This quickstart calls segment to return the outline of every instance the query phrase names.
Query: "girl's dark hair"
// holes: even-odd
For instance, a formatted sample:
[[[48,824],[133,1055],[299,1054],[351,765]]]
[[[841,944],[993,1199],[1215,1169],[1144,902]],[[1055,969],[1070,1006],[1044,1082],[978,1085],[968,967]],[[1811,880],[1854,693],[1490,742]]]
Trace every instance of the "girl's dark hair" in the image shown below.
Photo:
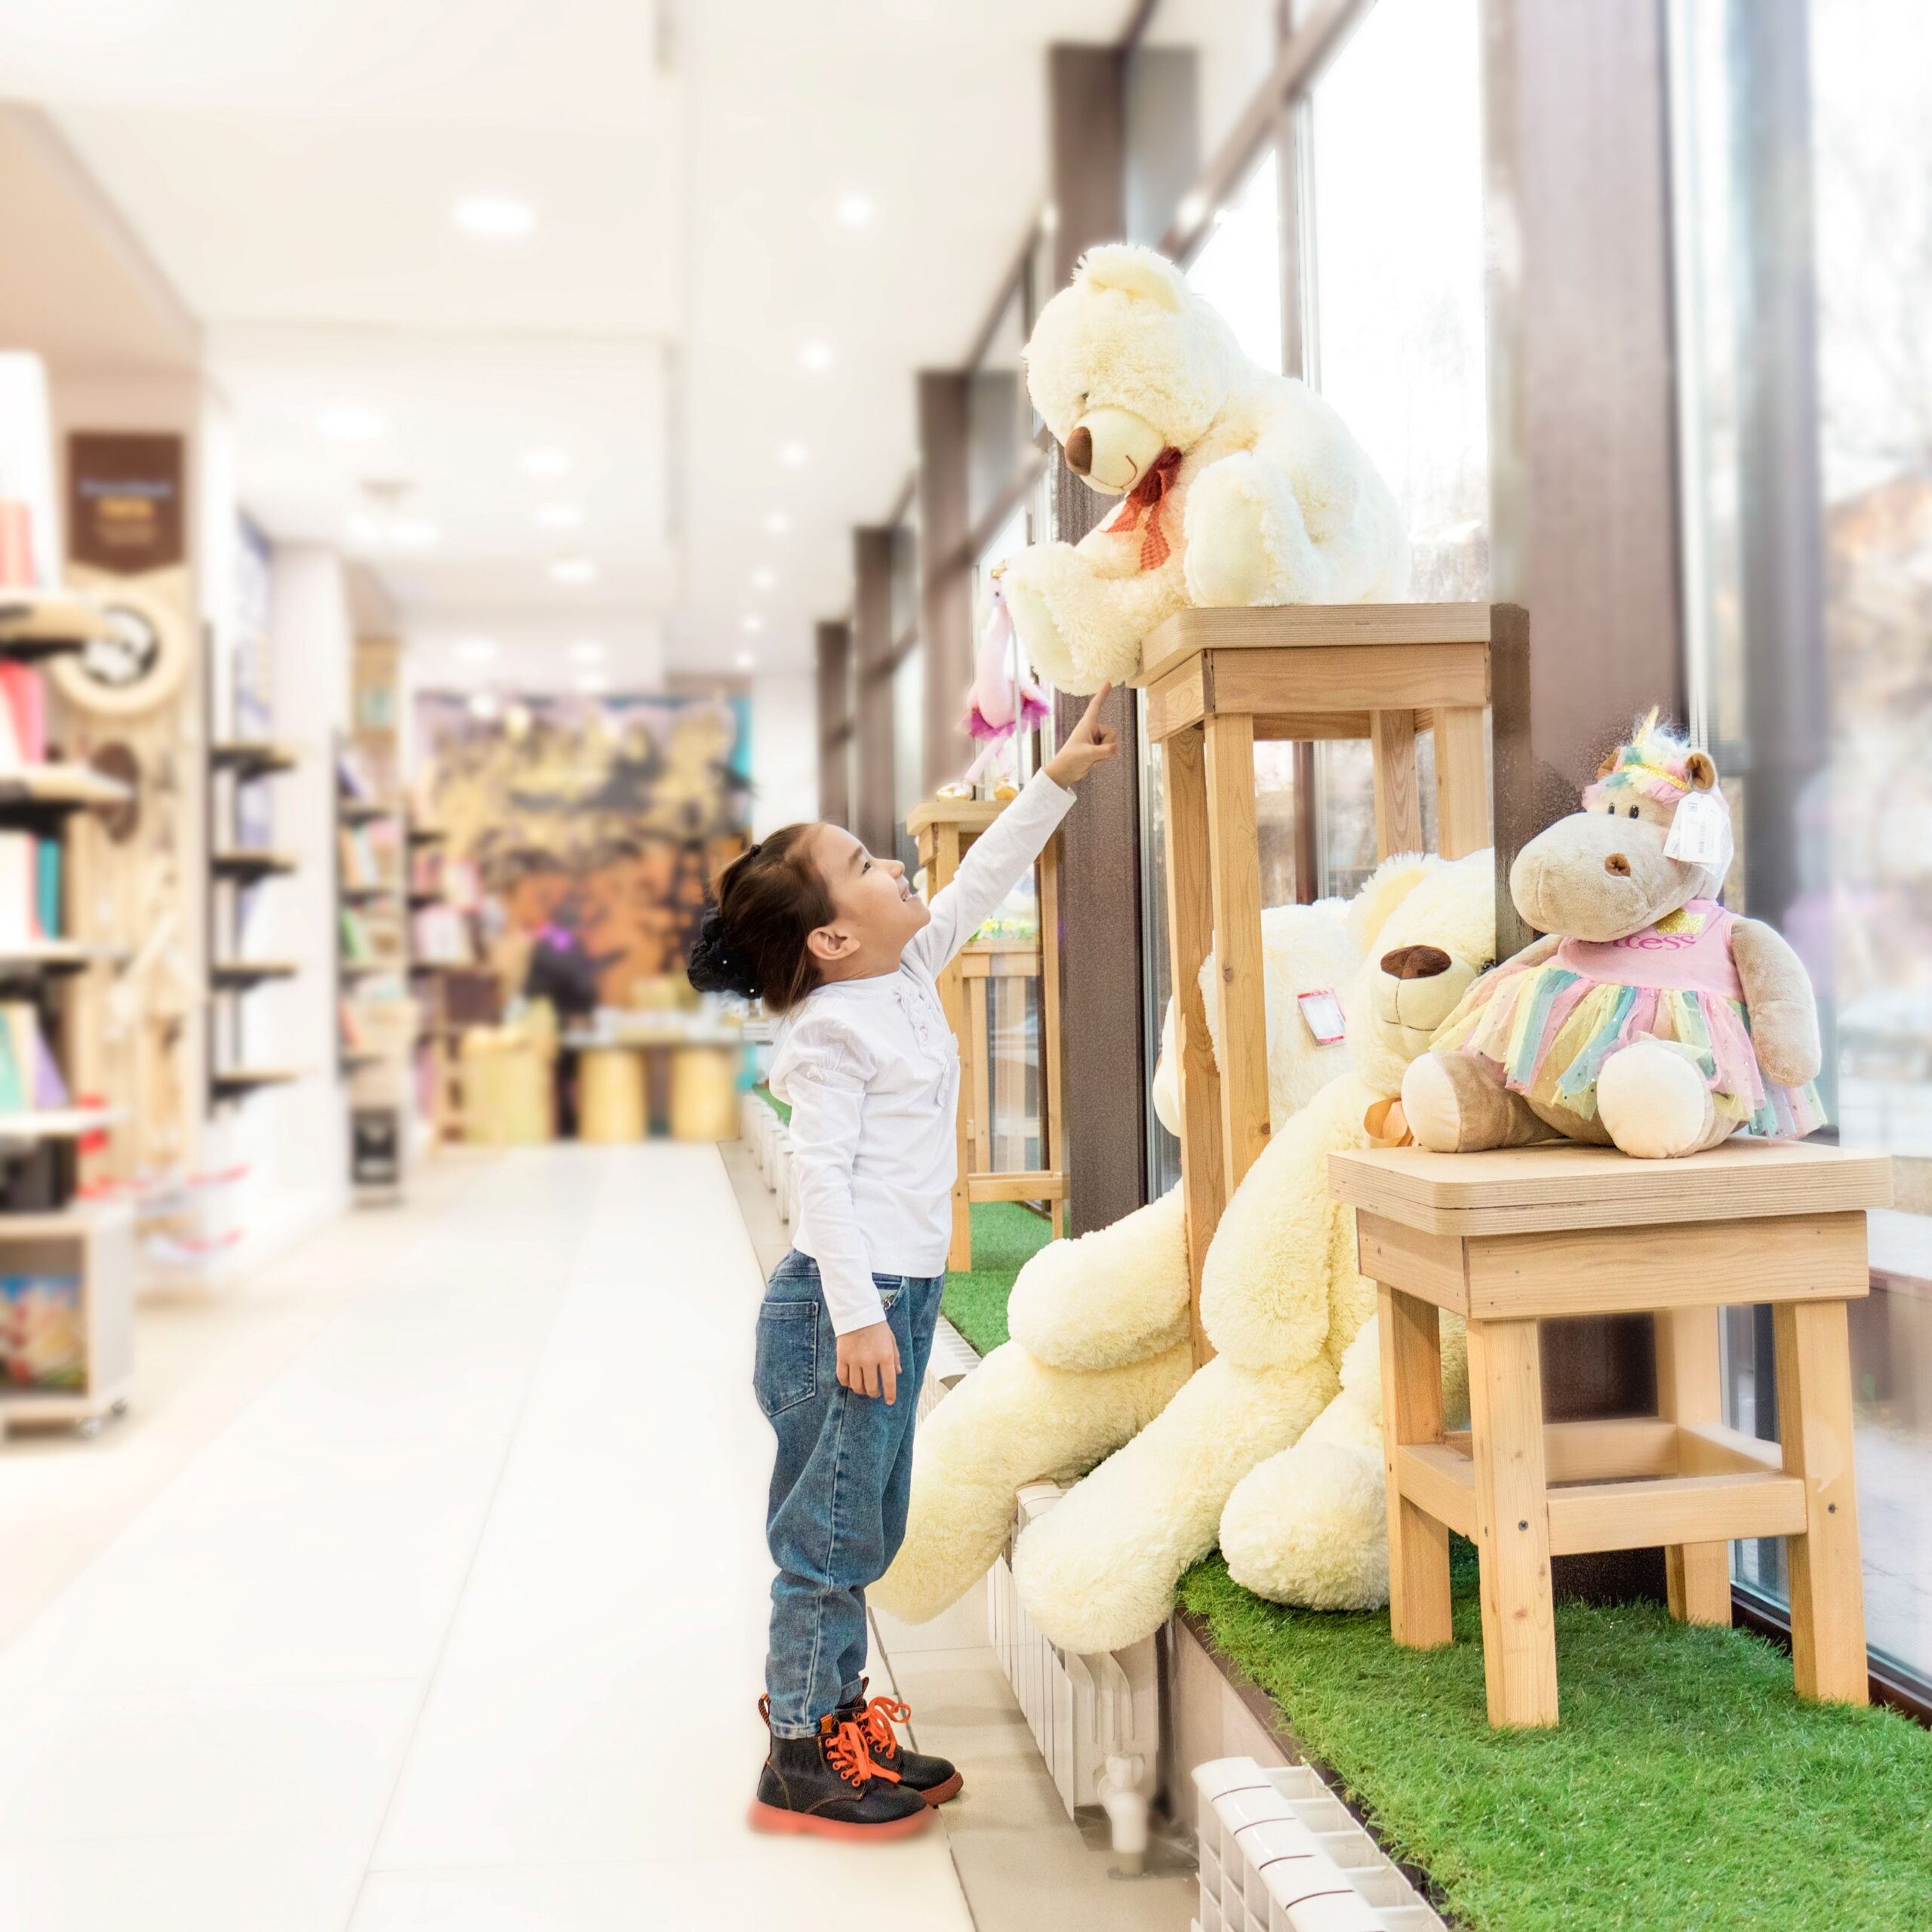
[[[796,1007],[817,983],[817,969],[805,945],[809,934],[836,917],[831,894],[812,860],[810,841],[818,826],[808,822],[783,827],[731,862],[719,878],[717,902],[706,909],[690,952],[687,978],[700,992],[726,992],[762,999],[768,1011],[783,1015]]]

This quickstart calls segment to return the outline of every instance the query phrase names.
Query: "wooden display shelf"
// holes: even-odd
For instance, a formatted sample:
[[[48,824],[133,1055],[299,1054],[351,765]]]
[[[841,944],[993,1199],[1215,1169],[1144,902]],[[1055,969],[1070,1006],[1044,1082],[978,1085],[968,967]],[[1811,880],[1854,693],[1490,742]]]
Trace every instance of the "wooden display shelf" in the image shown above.
[[[211,968],[211,981],[216,991],[247,991],[263,983],[289,980],[300,971],[297,962],[285,961],[218,961]]]
[[[292,1084],[301,1076],[295,1069],[233,1069],[215,1072],[210,1080],[211,1096],[217,1101],[241,1098],[264,1088]]]
[[[132,788],[82,763],[54,762],[0,767],[0,824],[39,818],[51,814],[125,804],[133,797]]]
[[[361,977],[393,974],[399,975],[404,971],[403,960],[345,959],[337,961],[339,973],[344,978]]]
[[[299,755],[294,746],[268,740],[232,740],[216,741],[211,747],[210,760],[214,769],[229,771],[245,782],[293,771],[299,761]]]
[[[76,972],[96,964],[119,964],[128,955],[125,948],[65,939],[44,939],[0,943],[0,980],[14,979],[28,974],[57,974]]]
[[[340,896],[346,903],[362,904],[386,898],[395,898],[401,897],[399,889],[392,884],[351,884],[345,883],[340,888]]]
[[[135,1214],[132,1202],[122,1201],[20,1214],[0,1214],[0,1272],[74,1272],[79,1276],[85,1380],[78,1389],[0,1386],[0,1431],[75,1425],[91,1432],[127,1406],[132,1382]]]
[[[376,800],[344,798],[338,801],[338,817],[342,823],[352,826],[400,817],[400,807]]]
[[[0,1143],[75,1139],[114,1124],[125,1116],[123,1109],[101,1106],[70,1106],[60,1109],[32,1109],[0,1112]],[[0,1223],[11,1220],[0,1210]]]
[[[0,655],[23,661],[76,652],[91,642],[108,640],[115,634],[111,614],[93,599],[72,592],[11,589],[0,592]]]
[[[445,828],[411,824],[408,829],[408,841],[413,844],[427,845],[445,841],[449,835]]]
[[[294,855],[269,849],[238,848],[214,852],[211,856],[211,869],[217,878],[248,883],[267,877],[290,875],[297,869],[298,860]]]

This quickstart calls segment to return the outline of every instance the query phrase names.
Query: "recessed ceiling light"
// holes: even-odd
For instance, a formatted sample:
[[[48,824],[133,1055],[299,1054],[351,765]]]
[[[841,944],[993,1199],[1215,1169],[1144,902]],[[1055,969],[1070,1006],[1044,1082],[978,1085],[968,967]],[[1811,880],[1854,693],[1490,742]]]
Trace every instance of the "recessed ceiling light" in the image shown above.
[[[768,533],[774,535],[784,535],[791,529],[791,520],[786,512],[774,512],[765,517],[764,527]]]
[[[862,229],[871,224],[875,214],[875,203],[869,196],[860,192],[851,192],[841,195],[835,205],[835,214],[841,224],[854,229]]]
[[[530,202],[510,195],[478,194],[459,198],[450,211],[454,224],[467,234],[491,239],[515,239],[529,235],[536,224],[535,211]]]
[[[548,477],[566,474],[570,469],[570,458],[567,452],[553,448],[540,448],[527,450],[521,457],[521,466],[530,475]]]
[[[580,525],[583,520],[583,512],[580,506],[573,503],[556,503],[540,506],[537,513],[537,521],[540,527],[555,529],[573,528]]]
[[[371,409],[353,406],[340,406],[325,410],[317,420],[317,427],[325,435],[339,440],[361,441],[377,440],[386,433],[388,426],[384,418]]]
[[[387,534],[389,541],[401,548],[425,548],[433,545],[439,540],[440,531],[435,524],[423,519],[398,518],[390,523]]]
[[[455,647],[454,655],[460,661],[475,663],[488,662],[497,657],[498,647],[494,641],[486,638],[473,638],[461,641]]]
[[[750,581],[754,590],[765,591],[773,589],[777,581],[775,573],[769,568],[761,568],[752,572]]]
[[[802,468],[808,460],[808,449],[802,441],[788,441],[780,447],[777,452],[778,460],[786,467]]]
[[[748,651],[738,653],[734,660],[736,668],[741,671],[749,672],[755,668],[757,660],[755,652]]]
[[[831,345],[821,340],[808,340],[801,345],[798,352],[798,361],[801,368],[811,373],[824,373],[832,368],[835,358]]]
[[[551,563],[549,573],[552,580],[560,584],[574,585],[586,584],[595,580],[598,574],[597,565],[589,558],[574,556],[558,558]]]
[[[578,673],[575,680],[577,689],[588,694],[607,691],[611,687],[611,680],[608,674],[601,671],[586,670]]]
[[[497,718],[500,709],[499,702],[494,693],[482,690],[472,694],[469,701],[469,709],[472,715],[480,721],[488,721]]]
[[[765,628],[764,619],[756,613],[746,614],[741,620],[741,628],[746,634],[756,635],[761,632]]]
[[[573,644],[570,648],[570,655],[573,660],[581,664],[593,664],[601,663],[606,656],[606,648],[602,642],[592,640],[583,640]]]

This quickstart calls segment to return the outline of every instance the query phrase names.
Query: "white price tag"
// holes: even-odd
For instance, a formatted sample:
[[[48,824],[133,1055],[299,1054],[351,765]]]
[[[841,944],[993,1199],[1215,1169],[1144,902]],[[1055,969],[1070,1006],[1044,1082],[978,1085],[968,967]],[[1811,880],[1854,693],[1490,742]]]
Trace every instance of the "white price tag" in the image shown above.
[[[1345,1020],[1338,996],[1332,989],[1323,989],[1303,992],[1297,996],[1302,1015],[1314,1039],[1321,1044],[1337,1044],[1345,1039]]]
[[[1722,801],[1709,791],[1693,791],[1686,795],[1674,814],[1664,850],[1666,857],[1686,864],[1727,867],[1733,844],[1728,813]]]

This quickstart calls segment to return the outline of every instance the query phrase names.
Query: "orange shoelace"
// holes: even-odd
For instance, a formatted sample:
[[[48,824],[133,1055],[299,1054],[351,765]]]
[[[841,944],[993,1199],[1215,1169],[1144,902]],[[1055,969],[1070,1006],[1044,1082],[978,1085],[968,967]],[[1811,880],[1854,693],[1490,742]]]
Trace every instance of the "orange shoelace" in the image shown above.
[[[855,1717],[832,1726],[830,1718],[823,1721],[828,1727],[828,1740],[825,1746],[825,1757],[840,1776],[856,1786],[861,1786],[875,1776],[889,1782],[900,1782],[899,1774],[876,1763],[872,1757],[867,1724]]]
[[[897,1755],[899,1748],[898,1741],[893,1724],[909,1722],[911,1714],[909,1705],[881,1694],[872,1699],[859,1715],[871,1749],[889,1758]]]

